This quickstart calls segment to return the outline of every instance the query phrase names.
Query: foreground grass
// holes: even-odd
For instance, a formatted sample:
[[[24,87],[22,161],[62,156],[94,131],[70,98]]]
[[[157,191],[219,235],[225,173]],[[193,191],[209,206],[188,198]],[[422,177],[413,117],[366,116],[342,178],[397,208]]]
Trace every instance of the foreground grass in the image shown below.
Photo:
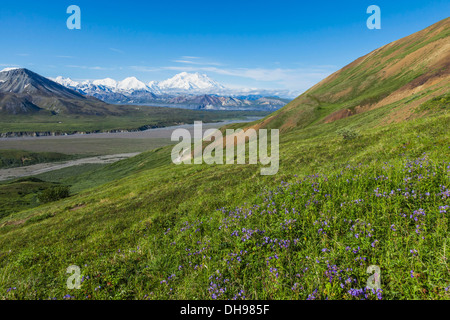
[[[449,127],[449,115],[445,114],[395,125],[368,129],[352,140],[343,140],[334,133],[345,121],[290,132],[282,136],[280,172],[273,177],[260,177],[258,166],[176,166],[170,163],[170,148],[162,148],[99,170],[97,178],[114,171],[124,177],[97,188],[83,191],[78,196],[47,205],[0,220],[0,297],[7,299],[148,299],[314,299],[378,299],[449,299],[448,237]],[[381,267],[381,292],[364,292],[369,264]],[[80,265],[83,277],[82,290],[68,290],[66,268],[71,265]]]

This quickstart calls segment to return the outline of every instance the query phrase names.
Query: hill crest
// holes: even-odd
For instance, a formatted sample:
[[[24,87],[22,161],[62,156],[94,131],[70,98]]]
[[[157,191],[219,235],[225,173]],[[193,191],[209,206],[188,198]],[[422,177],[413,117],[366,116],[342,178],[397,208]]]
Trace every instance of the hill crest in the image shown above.
[[[315,123],[330,123],[347,117],[394,104],[399,104],[379,120],[386,123],[399,122],[421,115],[415,112],[420,105],[434,98],[448,94],[450,87],[450,17],[425,29],[381,47],[357,59],[318,83],[284,107],[260,121],[254,126],[261,128],[278,128],[284,131],[296,128],[303,128]]]

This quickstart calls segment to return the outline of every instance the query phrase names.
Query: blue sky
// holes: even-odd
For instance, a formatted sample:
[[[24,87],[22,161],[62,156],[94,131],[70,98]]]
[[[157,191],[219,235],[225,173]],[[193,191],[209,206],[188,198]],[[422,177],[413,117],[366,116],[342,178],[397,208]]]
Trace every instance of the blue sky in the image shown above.
[[[247,0],[207,1],[152,1],[85,1],[80,0],[62,1],[17,1],[2,0],[0,11],[0,67],[15,66],[25,67],[48,77],[64,76],[79,80],[110,77],[119,80],[129,76],[135,76],[143,81],[163,80],[183,71],[204,73],[223,84],[231,86],[276,89],[286,89],[302,92],[331,73],[339,69],[359,57],[385,44],[413,33],[449,16],[450,1],[399,0],[395,1],[319,1],[251,1]],[[382,30],[370,30],[366,27],[367,7],[374,4],[381,8]],[[67,7],[74,4],[81,8],[81,30],[70,30],[66,28]]]

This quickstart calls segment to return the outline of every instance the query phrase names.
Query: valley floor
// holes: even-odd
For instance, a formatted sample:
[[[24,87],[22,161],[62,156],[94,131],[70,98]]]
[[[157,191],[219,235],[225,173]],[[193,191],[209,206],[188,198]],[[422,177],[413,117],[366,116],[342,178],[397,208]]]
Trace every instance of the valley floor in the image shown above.
[[[42,163],[29,166],[20,167],[7,169],[0,169],[0,181],[9,180],[23,177],[32,176],[38,175],[44,173],[74,166],[77,166],[85,164],[109,164],[138,155],[140,153],[127,153],[125,154],[121,154],[101,156],[72,160],[64,162],[54,163]]]

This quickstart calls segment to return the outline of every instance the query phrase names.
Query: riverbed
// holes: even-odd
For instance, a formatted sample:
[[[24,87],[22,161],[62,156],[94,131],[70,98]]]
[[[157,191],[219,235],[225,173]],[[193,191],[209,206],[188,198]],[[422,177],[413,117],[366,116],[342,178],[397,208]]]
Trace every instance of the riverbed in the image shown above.
[[[0,149],[12,149],[36,152],[56,152],[84,156],[79,159],[60,162],[36,164],[29,166],[5,169],[0,169],[0,181],[8,180],[23,177],[36,175],[73,166],[87,164],[108,164],[135,156],[146,151],[176,143],[170,140],[173,131],[180,128],[187,129],[193,136],[194,124],[188,124],[186,125],[173,126],[162,128],[157,128],[134,132],[77,134],[64,136],[53,136],[31,137],[0,138]],[[215,128],[219,128],[227,124],[248,122],[260,119],[254,117],[244,120],[226,121],[215,123],[206,123],[202,125],[203,132],[208,129]]]
[[[109,164],[132,157],[137,155],[140,153],[128,153],[126,154],[121,154],[101,156],[78,159],[60,162],[48,163],[43,163],[27,166],[5,169],[0,169],[0,181],[2,181],[24,177],[33,176],[44,173],[65,168],[78,165],[89,164]]]
[[[6,149],[23,150],[33,152],[55,152],[84,157],[89,157],[101,155],[112,155],[116,154],[142,152],[169,145],[175,143],[170,140],[173,130],[180,128],[188,129],[192,135],[193,129],[193,124],[150,129],[144,131],[130,132],[106,133],[78,134],[62,136],[22,137],[0,138],[0,149]],[[224,125],[233,123],[254,121],[260,118],[250,117],[244,120],[227,121],[215,123],[207,123],[203,124],[203,129],[214,128],[219,128]]]

